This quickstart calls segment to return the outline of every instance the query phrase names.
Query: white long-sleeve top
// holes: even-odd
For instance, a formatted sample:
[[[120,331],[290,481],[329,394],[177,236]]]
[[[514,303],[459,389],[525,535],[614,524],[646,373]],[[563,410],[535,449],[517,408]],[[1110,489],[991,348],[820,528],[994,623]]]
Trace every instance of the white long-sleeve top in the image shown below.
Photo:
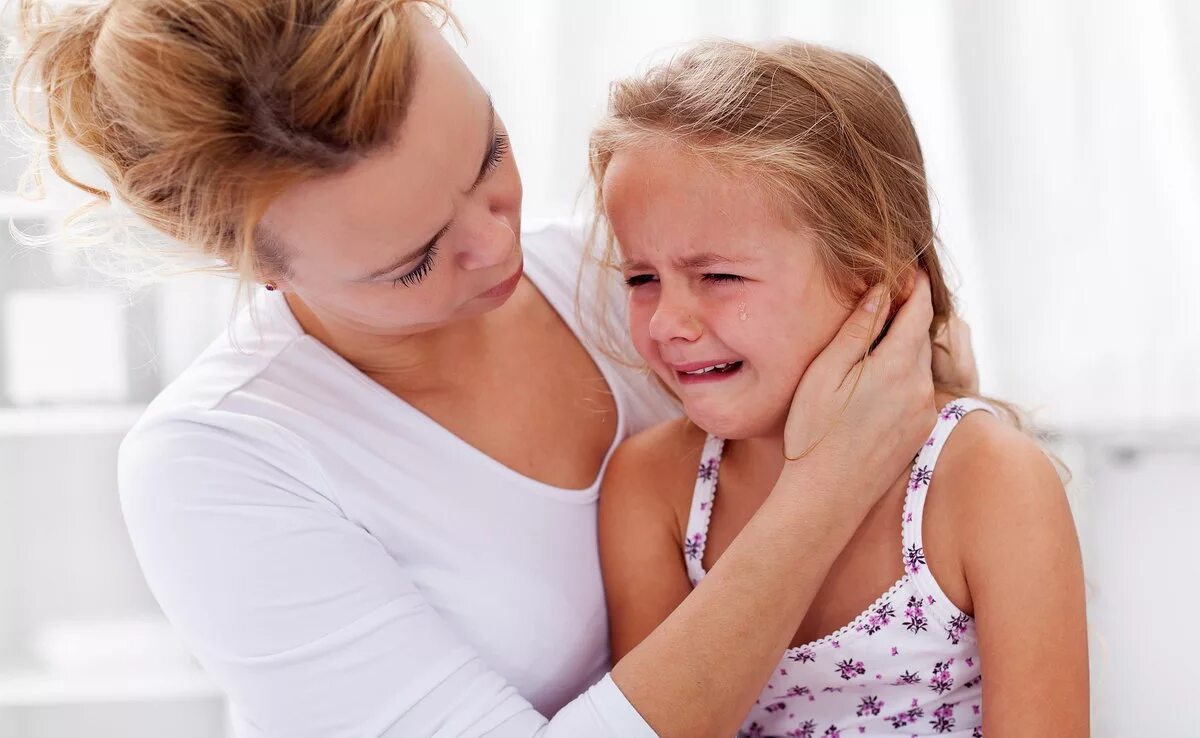
[[[599,478],[586,490],[561,490],[523,476],[484,455],[361,373],[299,327],[283,299],[274,294],[259,303],[254,322],[247,313],[156,399],[122,445],[119,464],[122,507],[139,561],[156,599],[207,670],[229,694],[240,737],[489,736],[508,738],[653,737],[654,733],[608,677],[607,621],[597,551],[596,512]],[[571,230],[554,225],[523,233],[527,275],[577,334],[573,295],[582,245]],[[592,352],[615,397],[619,418],[615,442],[678,412],[646,377]]]

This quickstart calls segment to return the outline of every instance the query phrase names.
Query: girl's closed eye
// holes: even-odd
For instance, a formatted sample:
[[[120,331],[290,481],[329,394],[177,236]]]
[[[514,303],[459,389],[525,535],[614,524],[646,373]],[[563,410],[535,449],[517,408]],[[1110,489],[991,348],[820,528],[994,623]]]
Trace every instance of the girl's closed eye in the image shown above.
[[[703,275],[703,281],[714,284],[734,284],[744,282],[744,278],[740,276],[731,274],[718,273],[716,274],[707,274]]]
[[[626,285],[631,288],[634,288],[648,284],[656,280],[655,275],[646,274],[630,275],[625,280]]]

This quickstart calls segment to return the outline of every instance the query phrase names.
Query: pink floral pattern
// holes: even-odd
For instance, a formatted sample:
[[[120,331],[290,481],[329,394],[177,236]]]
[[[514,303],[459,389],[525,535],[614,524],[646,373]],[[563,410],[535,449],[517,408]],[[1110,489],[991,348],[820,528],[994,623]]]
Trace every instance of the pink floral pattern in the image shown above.
[[[738,738],[848,738],[852,735],[920,737],[946,734],[958,738],[982,738],[982,678],[974,620],[956,608],[942,592],[926,563],[922,538],[923,506],[942,447],[950,432],[967,413],[977,409],[992,411],[985,403],[963,398],[942,408],[935,429],[915,459],[908,483],[901,528],[904,576],[851,623],[824,638],[788,650],[771,681],[738,733]],[[698,467],[693,506],[683,553],[694,585],[704,577],[702,562],[709,520],[715,506],[723,441],[710,436]]]

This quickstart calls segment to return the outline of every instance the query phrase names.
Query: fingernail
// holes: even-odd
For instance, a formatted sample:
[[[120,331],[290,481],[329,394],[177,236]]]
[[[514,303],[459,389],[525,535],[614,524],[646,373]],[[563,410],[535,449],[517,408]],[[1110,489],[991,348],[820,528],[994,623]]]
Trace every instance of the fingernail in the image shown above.
[[[876,313],[882,302],[882,289],[877,285],[869,290],[866,297],[863,302],[863,307],[866,312],[871,313]]]

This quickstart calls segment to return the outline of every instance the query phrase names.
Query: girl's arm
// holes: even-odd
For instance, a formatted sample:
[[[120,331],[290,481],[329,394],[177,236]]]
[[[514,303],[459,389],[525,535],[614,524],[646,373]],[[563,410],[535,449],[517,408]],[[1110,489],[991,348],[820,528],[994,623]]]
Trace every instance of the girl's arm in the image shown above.
[[[1089,682],[1084,581],[1078,540],[1063,486],[1054,467],[1034,442],[1017,431],[992,420],[983,443],[974,444],[964,466],[969,494],[960,495],[962,563],[970,593],[980,644],[983,675],[984,733],[989,738],[1023,737],[1084,738],[1089,735]]]
[[[800,456],[817,438],[822,440],[804,459],[787,463],[773,491],[701,583],[652,632],[615,664],[611,678],[659,736],[697,738],[734,734],[802,620],[830,566],[873,504],[903,472],[935,423],[928,329],[932,317],[927,276],[920,272],[912,295],[875,351],[860,362],[863,351],[884,322],[877,319],[878,291],[872,291],[801,379],[789,416],[784,442],[789,456]],[[646,554],[665,558],[665,547]],[[661,563],[657,558],[645,562],[646,569]]]
[[[600,552],[608,611],[612,657],[616,663],[640,643],[692,592],[683,557],[678,509],[689,510],[697,462],[696,433],[687,431],[686,420],[673,420],[629,438],[617,450],[606,469],[600,500],[599,523]]]

